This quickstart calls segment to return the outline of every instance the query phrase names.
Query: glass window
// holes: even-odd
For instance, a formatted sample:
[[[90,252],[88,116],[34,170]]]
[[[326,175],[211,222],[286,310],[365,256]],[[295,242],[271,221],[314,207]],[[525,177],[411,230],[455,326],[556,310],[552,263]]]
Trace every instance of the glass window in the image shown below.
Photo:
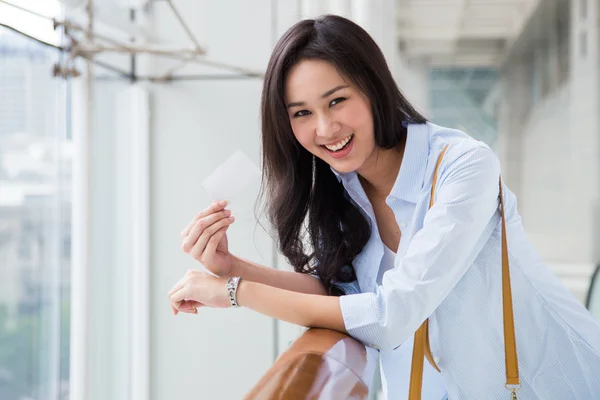
[[[0,25],[0,400],[55,400],[68,398],[69,366],[70,252],[71,186],[70,141],[67,137],[67,105],[68,83],[52,76],[52,67],[61,57],[59,52]],[[35,9],[37,3],[46,11],[50,2],[27,2],[24,6]],[[56,4],[54,16],[58,17],[60,7]]]
[[[499,79],[499,69],[490,67],[434,67],[429,72],[429,78],[431,118],[434,123],[462,130],[479,140],[484,141],[493,147],[496,140],[496,123],[493,104],[496,93],[494,89]]]

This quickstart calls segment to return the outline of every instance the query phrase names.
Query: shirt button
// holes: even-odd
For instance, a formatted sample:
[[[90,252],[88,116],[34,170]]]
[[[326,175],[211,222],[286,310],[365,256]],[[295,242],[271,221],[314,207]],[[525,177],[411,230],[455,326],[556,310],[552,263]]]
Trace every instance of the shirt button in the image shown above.
[[[437,364],[439,364],[440,360],[440,358],[436,356],[435,358],[434,356],[434,362]]]
[[[406,222],[402,222],[401,225],[402,228],[406,228],[407,224]]]
[[[376,345],[372,344],[368,346],[376,350],[380,350],[379,349]]]

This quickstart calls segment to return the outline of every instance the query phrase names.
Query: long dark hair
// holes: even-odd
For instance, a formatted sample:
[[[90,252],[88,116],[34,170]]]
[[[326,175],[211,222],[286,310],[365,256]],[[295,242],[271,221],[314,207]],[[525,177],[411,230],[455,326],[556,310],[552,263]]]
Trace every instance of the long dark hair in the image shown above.
[[[387,149],[397,147],[406,136],[406,128],[402,122],[423,123],[427,120],[417,112],[399,91],[380,49],[366,31],[348,19],[332,15],[326,15],[318,18],[300,21],[289,29],[276,44],[267,67],[261,100],[263,169],[263,193],[267,193],[267,209],[269,220],[276,229],[279,248],[297,272],[317,273],[329,294],[338,295],[343,293],[334,282],[351,282],[357,279],[352,262],[369,240],[371,229],[369,222],[354,204],[345,197],[343,187],[326,162],[314,156],[300,145],[292,131],[285,103],[285,81],[291,68],[302,60],[317,59],[329,62],[346,78],[356,85],[370,101],[373,116],[375,141],[378,146]],[[313,249],[310,255],[304,250],[307,244]]]

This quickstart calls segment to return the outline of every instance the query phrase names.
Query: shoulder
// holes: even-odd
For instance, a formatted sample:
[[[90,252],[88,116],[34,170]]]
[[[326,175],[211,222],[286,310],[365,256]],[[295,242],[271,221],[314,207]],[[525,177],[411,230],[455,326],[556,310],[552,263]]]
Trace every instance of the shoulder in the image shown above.
[[[500,173],[500,166],[498,157],[490,147],[485,143],[475,139],[463,132],[459,130],[444,127],[428,123],[428,130],[430,147],[428,164],[432,168],[428,168],[432,173],[441,153],[447,148],[440,165],[440,174],[447,174],[448,171],[467,167],[472,168],[481,168]]]

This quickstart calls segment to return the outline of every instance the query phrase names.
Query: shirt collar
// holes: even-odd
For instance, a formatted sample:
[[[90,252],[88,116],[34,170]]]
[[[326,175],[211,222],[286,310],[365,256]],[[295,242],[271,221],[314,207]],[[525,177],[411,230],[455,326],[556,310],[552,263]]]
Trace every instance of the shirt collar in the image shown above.
[[[398,175],[390,193],[390,196],[413,203],[417,203],[422,188],[428,160],[429,150],[429,145],[428,124],[408,124],[407,129],[407,138],[402,163]],[[337,178],[339,182],[346,182],[348,178],[353,177],[357,172],[345,173],[340,173],[331,167],[332,171]],[[345,184],[347,191],[349,186]]]
[[[390,196],[416,204],[422,189],[429,156],[429,141],[428,128],[427,124],[409,124],[407,130],[407,139],[401,164],[398,175],[390,193]]]
[[[331,166],[330,167],[331,171],[333,172],[336,177],[339,183],[340,182],[341,182],[344,174],[343,174],[337,171]]]

